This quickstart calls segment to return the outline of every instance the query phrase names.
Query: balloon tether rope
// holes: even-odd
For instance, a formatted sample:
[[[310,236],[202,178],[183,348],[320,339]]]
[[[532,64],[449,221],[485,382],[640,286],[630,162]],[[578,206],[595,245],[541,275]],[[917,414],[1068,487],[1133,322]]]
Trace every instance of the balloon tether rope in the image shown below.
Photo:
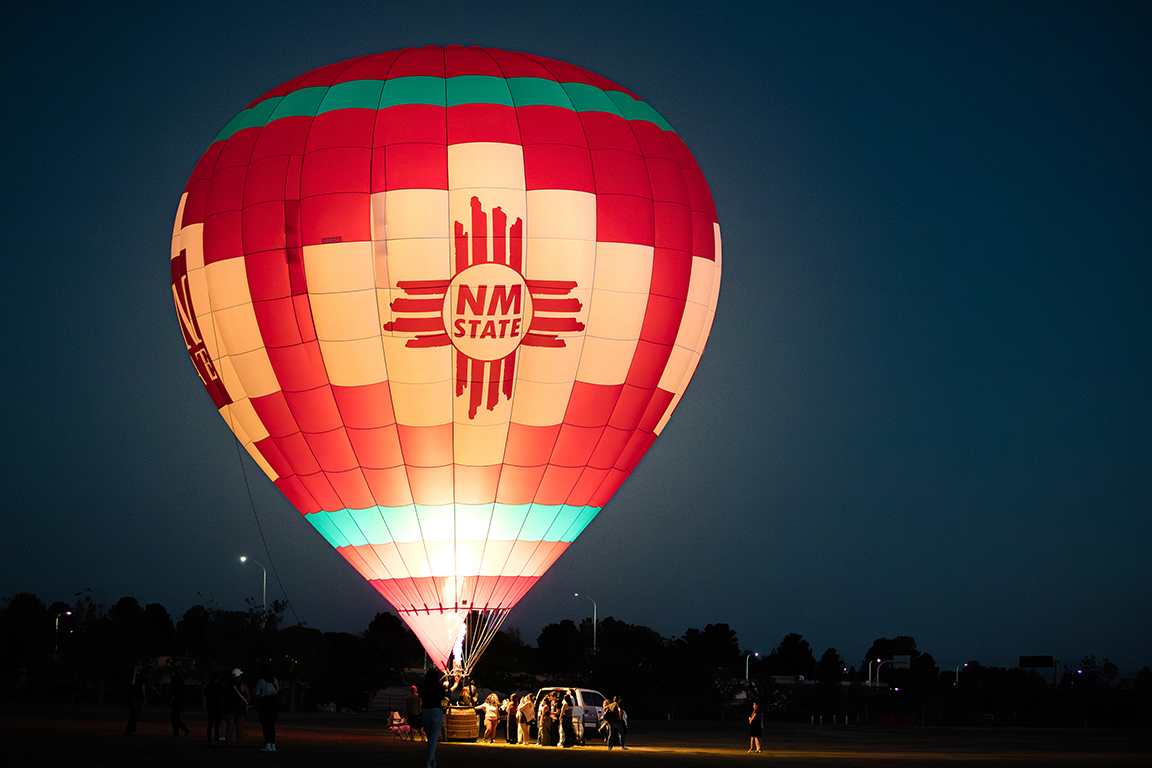
[[[265,556],[268,560],[269,565],[272,569],[275,580],[285,598],[285,603],[298,624],[302,624],[290,600],[279,576],[271,553],[266,541],[255,505],[254,500],[241,453],[241,442],[235,433],[234,414],[229,407],[227,421],[230,429],[233,433],[240,467],[250,505],[261,540]],[[211,305],[211,299],[209,298],[209,309],[214,340],[215,338],[218,353],[222,352],[222,347],[219,336],[219,329]],[[219,364],[223,356],[219,354],[212,362]],[[261,610],[267,611],[266,603]]]
[[[245,469],[239,440],[236,440],[237,455],[252,511],[262,543],[263,549],[278,585],[285,598],[285,602],[298,624],[302,624],[289,599],[279,576],[272,556],[263,533],[262,526],[259,519]],[[267,605],[263,609],[267,611]]]

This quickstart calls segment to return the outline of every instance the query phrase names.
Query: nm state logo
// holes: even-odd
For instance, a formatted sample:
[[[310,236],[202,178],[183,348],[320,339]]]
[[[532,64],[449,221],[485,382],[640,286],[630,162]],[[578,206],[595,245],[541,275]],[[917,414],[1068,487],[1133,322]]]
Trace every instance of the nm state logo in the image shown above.
[[[474,419],[482,402],[489,411],[495,409],[501,396],[510,400],[515,376],[516,353],[521,345],[558,348],[566,346],[559,333],[583,331],[584,327],[574,316],[583,308],[579,300],[568,295],[577,285],[575,281],[525,279],[523,272],[523,221],[519,218],[509,225],[507,215],[498,207],[491,209],[491,252],[489,256],[489,219],[478,197],[471,197],[471,233],[458,221],[454,222],[454,275],[450,280],[400,281],[397,286],[406,294],[390,303],[398,318],[382,326],[385,331],[416,334],[404,346],[411,348],[454,346],[457,355],[455,396],[469,396],[469,418]]]

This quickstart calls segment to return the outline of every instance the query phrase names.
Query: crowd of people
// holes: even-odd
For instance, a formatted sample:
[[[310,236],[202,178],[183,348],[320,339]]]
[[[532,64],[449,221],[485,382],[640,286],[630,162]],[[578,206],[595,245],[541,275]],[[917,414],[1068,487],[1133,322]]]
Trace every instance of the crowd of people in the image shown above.
[[[239,668],[232,669],[228,682],[222,682],[219,671],[211,672],[202,692],[206,717],[206,736],[209,747],[240,745],[247,711],[251,706],[256,709],[262,727],[264,743],[262,751],[276,752],[276,723],[280,708],[280,684],[270,664],[263,664],[254,685],[250,686]],[[169,667],[170,721],[174,737],[185,737],[191,732],[182,719],[185,697],[186,681],[178,665],[173,662]],[[142,662],[136,662],[129,678],[129,719],[125,729],[125,736],[136,735],[139,715],[147,701],[148,683]]]
[[[578,700],[576,690],[572,688],[511,695],[502,701],[494,692],[477,704],[476,686],[462,676],[444,676],[434,667],[428,670],[422,686],[413,686],[405,701],[405,719],[411,737],[427,740],[427,767],[436,768],[435,754],[438,743],[445,734],[445,711],[451,708],[472,708],[477,714],[477,732],[481,742],[495,743],[501,722],[505,724],[508,743],[562,748],[590,744],[583,717],[573,717]],[[250,687],[241,669],[232,669],[229,681],[222,682],[220,672],[212,672],[202,690],[206,716],[206,736],[209,746],[240,746],[247,709],[256,708],[265,739],[262,751],[276,752],[276,722],[280,707],[280,684],[270,664],[263,664],[254,685]],[[607,749],[629,749],[625,744],[628,727],[627,715],[618,696],[607,698],[599,712],[597,731]],[[142,664],[137,662],[129,678],[129,720],[124,735],[135,735],[139,713],[146,703],[148,687]],[[175,737],[187,736],[190,732],[181,715],[185,697],[185,679],[175,663],[169,667],[172,730]],[[757,703],[751,704],[749,752],[760,752],[763,719]]]
[[[517,703],[514,697],[505,701],[502,708],[509,718],[509,740],[522,745],[557,746],[564,748],[587,742],[582,723],[578,734],[573,714],[576,703],[576,693],[574,689],[563,691],[551,691],[541,696],[538,702],[532,693],[524,694]],[[624,749],[624,735],[626,731],[626,714],[619,704],[619,697],[606,700],[600,720],[600,732],[608,748],[618,745]],[[515,721],[515,738],[511,737]]]
[[[436,668],[428,670],[423,684],[406,697],[405,708],[409,739],[427,739],[427,766],[434,768],[437,744],[450,732],[445,712],[471,709],[477,714],[476,729],[480,743],[496,743],[499,726],[504,723],[506,741],[511,744],[566,748],[590,743],[582,718],[574,715],[578,700],[576,689],[557,689],[532,693],[514,694],[501,700],[493,691],[480,702],[475,686],[461,675],[443,676]],[[600,711],[598,732],[608,750],[618,747],[626,751],[627,716],[619,697],[607,699]]]

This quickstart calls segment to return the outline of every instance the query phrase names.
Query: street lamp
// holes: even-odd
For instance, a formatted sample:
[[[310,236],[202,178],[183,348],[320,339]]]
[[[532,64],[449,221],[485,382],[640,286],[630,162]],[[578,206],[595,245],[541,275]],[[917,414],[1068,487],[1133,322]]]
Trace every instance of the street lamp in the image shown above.
[[[969,666],[968,662],[957,666],[955,672],[955,676],[954,687],[958,687],[958,673],[960,668]]]
[[[746,681],[750,680],[749,679],[749,662],[751,657],[754,656],[759,657],[759,653],[750,651],[746,653]]]
[[[892,659],[888,660],[877,660],[878,662],[876,669],[876,675],[875,686],[878,687],[880,683],[879,678],[880,673],[880,669],[883,663],[887,663],[890,661],[895,661]]]
[[[594,610],[593,619],[593,650],[595,655],[597,649],[596,635],[597,621],[597,606],[596,601],[587,595],[583,595],[593,603]],[[574,596],[580,596],[580,593],[575,593]]]
[[[65,611],[56,615],[55,620],[55,633],[56,639],[55,648],[55,652],[58,656],[59,636],[59,621],[61,616],[70,616],[72,611]]]
[[[873,687],[872,676],[872,666],[874,663],[881,662],[880,658],[873,661],[869,661],[869,672],[868,685]],[[878,670],[877,672],[877,684],[878,682]]]
[[[266,604],[266,582],[267,578],[266,569],[263,564],[253,558],[252,561],[257,563],[262,568],[263,574],[262,603],[262,626],[265,626]],[[250,559],[246,556],[241,556],[239,560],[243,563]]]

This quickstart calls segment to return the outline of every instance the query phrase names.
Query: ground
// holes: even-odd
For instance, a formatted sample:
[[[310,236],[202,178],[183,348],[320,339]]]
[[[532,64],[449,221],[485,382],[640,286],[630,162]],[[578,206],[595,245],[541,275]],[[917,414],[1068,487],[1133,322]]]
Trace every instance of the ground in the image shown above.
[[[1152,765],[1152,731],[1145,729],[890,728],[768,723],[761,754],[747,754],[746,726],[739,723],[636,721],[629,730],[627,753],[601,746],[567,749],[467,743],[442,743],[437,754],[438,768],[595,768],[627,762],[635,768],[689,768],[718,765],[831,765],[844,768],[859,766],[1013,766],[1032,765],[1087,766]],[[260,753],[261,731],[254,713],[248,718],[241,748],[208,749],[201,713],[184,713],[192,734],[182,740],[172,737],[166,709],[148,708],[134,737],[122,735],[127,713],[111,706],[101,711],[18,707],[6,704],[0,711],[0,764],[7,766],[114,766],[118,768],[249,765],[378,767],[382,765],[421,768],[425,763],[425,745],[392,738],[381,715],[283,714],[278,725],[278,752]]]

